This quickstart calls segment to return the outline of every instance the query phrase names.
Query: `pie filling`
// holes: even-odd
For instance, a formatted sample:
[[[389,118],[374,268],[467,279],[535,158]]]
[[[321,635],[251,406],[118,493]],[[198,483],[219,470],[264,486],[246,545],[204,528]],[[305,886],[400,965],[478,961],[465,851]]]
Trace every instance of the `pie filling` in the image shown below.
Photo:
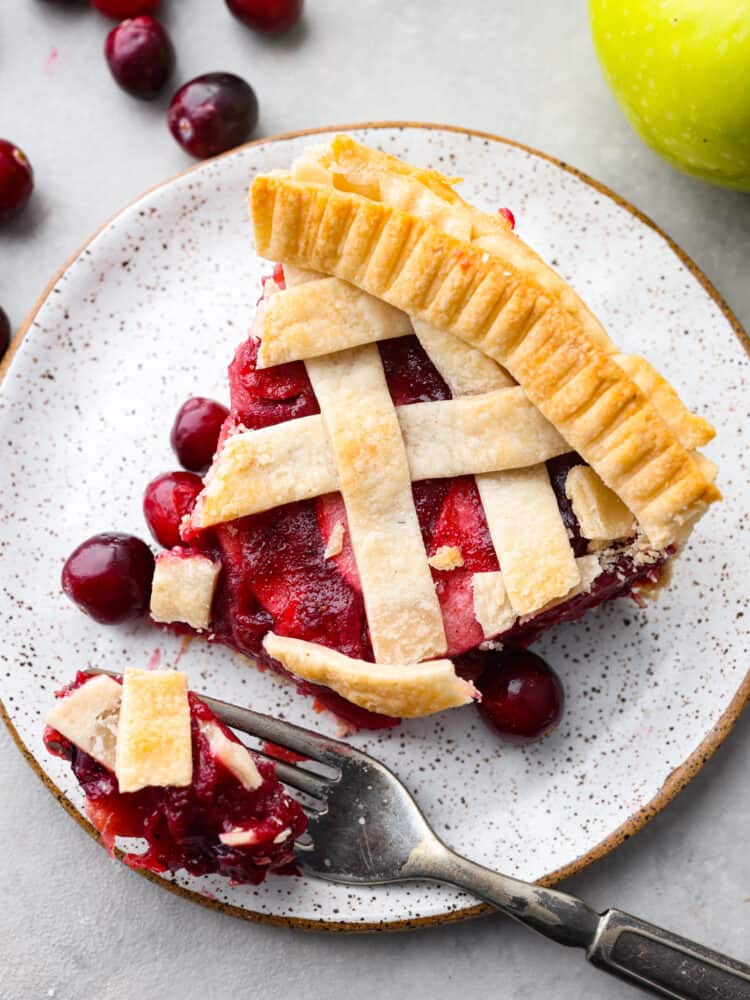
[[[294,842],[306,830],[306,820],[300,805],[286,793],[276,777],[274,764],[249,752],[198,697],[183,687],[183,708],[171,740],[165,742],[165,731],[170,720],[170,704],[161,696],[155,698],[146,718],[142,697],[126,704],[127,693],[111,695],[122,680],[78,674],[73,684],[61,691],[44,733],[45,745],[50,752],[67,760],[86,797],[85,810],[108,851],[113,854],[117,838],[136,838],[145,842],[144,850],[123,853],[129,867],[157,872],[185,870],[193,875],[220,874],[237,883],[260,884],[269,873],[295,874]],[[136,764],[139,790],[122,791]],[[70,700],[85,687],[93,694],[79,706]],[[160,672],[137,671],[147,682],[164,678]],[[70,736],[54,728],[59,724]]]
[[[221,568],[211,606],[210,626],[201,633],[256,660],[260,666],[293,676],[262,647],[267,632],[328,646],[357,660],[374,660],[362,589],[348,529],[346,508],[340,493],[329,493],[199,530],[183,529],[186,541],[178,553],[206,555]],[[500,571],[476,480],[470,475],[412,482],[412,495],[448,642],[445,655],[453,660],[458,675],[476,677],[476,659],[489,638],[506,646],[525,647],[558,623],[578,619],[596,605],[658,583],[670,552],[652,550],[631,538],[600,548],[590,556],[591,542],[584,538],[564,486],[570,469],[584,462],[572,451],[546,461],[548,476],[575,557],[597,558],[600,571],[587,587],[537,614],[518,618],[504,631],[488,635],[476,615],[474,575]],[[259,429],[318,414],[320,410],[304,363],[298,360],[265,370],[258,368],[259,337],[255,331],[239,347],[229,369],[231,409],[218,446],[243,429]],[[452,399],[451,391],[414,334],[382,341],[377,345],[391,398],[395,407]],[[395,725],[399,720],[352,703],[333,690],[295,677],[299,689],[354,727],[377,728]],[[283,288],[283,271],[277,266],[273,285]],[[184,623],[172,627],[191,631]]]

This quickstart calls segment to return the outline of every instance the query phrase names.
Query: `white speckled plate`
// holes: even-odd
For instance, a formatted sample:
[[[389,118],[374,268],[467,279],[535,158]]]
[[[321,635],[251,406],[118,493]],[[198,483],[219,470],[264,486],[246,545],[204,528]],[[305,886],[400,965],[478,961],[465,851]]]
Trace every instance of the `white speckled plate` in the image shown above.
[[[472,707],[352,740],[397,769],[445,840],[479,861],[527,879],[553,880],[603,855],[662,807],[697,770],[731,727],[749,692],[747,588],[750,555],[738,542],[750,504],[750,472],[745,461],[747,343],[731,314],[696,268],[639,214],[590,180],[534,152],[492,137],[433,127],[377,125],[355,129],[354,135],[413,161],[464,176],[466,195],[488,210],[507,204],[516,214],[519,232],[575,285],[625,350],[644,354],[669,374],[692,405],[715,420],[720,434],[708,452],[719,464],[727,500],[703,520],[660,603],[643,611],[619,601],[553,633],[538,647],[563,676],[568,706],[560,728],[544,742],[523,750],[502,744],[484,728]],[[60,593],[59,572],[66,554],[84,537],[109,528],[148,535],[141,514],[142,489],[151,477],[175,465],[167,437],[175,411],[189,394],[227,398],[226,366],[251,321],[260,275],[269,269],[253,253],[245,200],[249,180],[256,172],[284,166],[311,138],[297,135],[256,143],[180,176],[146,195],[108,224],[60,274],[33,316],[5,375],[0,398],[0,437],[7,450],[0,468],[0,579],[4,609],[0,658],[0,686],[7,722],[34,767],[77,818],[81,797],[66,765],[44,753],[41,719],[57,688],[81,666],[145,665],[158,646],[164,665],[176,663],[181,642],[146,625],[104,629],[79,613]],[[474,900],[448,889],[424,885],[358,890],[291,878],[273,878],[260,888],[232,887],[217,878],[156,880],[240,915],[305,926],[321,922],[331,929],[413,925],[478,912]],[[274,676],[261,674],[236,654],[194,641],[179,661],[194,688],[333,733],[336,725]]]

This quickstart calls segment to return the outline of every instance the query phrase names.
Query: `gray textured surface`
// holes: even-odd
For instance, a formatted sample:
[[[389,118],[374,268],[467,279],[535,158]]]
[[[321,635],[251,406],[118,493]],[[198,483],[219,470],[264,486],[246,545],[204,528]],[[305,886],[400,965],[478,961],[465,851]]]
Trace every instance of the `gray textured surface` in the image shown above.
[[[171,0],[167,16],[179,51],[181,79],[215,68],[239,71],[257,86],[262,108],[261,134],[339,122],[383,118],[441,121],[485,129],[537,146],[591,173],[634,202],[671,234],[712,278],[746,325],[750,325],[750,287],[745,278],[750,247],[750,199],[692,182],[661,163],[632,135],[600,78],[588,37],[584,4],[545,1],[403,4],[391,0],[347,5],[335,0],[310,0],[306,26],[286,41],[265,42],[244,31],[226,14],[222,0]],[[59,808],[31,773],[4,731],[0,733],[0,971],[2,1000],[55,997],[59,1000],[252,996],[371,997],[409,993],[438,1000],[460,996],[625,998],[633,992],[589,969],[576,954],[565,952],[498,918],[408,935],[353,937],[310,935],[245,924],[174,898],[111,862]],[[31,211],[0,233],[0,301],[18,325],[55,269],[104,220],[144,189],[188,165],[164,129],[164,103],[144,107],[114,88],[99,53],[108,24],[92,12],[66,13],[38,0],[14,0],[0,9],[0,133],[25,148],[36,168],[37,190]],[[750,860],[746,847],[750,808],[746,793],[750,754],[750,717],[745,718],[706,769],[669,809],[615,854],[569,884],[599,907],[614,904],[750,960]]]

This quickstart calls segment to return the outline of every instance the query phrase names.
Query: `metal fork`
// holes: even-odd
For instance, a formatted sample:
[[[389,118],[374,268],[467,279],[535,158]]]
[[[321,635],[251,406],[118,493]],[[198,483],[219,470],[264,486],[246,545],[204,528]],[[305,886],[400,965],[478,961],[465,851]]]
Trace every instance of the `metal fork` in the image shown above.
[[[330,769],[330,776],[274,759],[279,780],[304,794],[309,833],[295,844],[302,869],[309,875],[336,883],[373,885],[413,880],[428,880],[456,885],[560,944],[582,948],[591,964],[654,993],[679,1000],[750,1000],[750,967],[614,908],[599,914],[580,899],[560,891],[527,883],[482,867],[450,850],[433,832],[407,789],[385,765],[348,744],[213,698],[200,696],[226,725],[299,754]]]

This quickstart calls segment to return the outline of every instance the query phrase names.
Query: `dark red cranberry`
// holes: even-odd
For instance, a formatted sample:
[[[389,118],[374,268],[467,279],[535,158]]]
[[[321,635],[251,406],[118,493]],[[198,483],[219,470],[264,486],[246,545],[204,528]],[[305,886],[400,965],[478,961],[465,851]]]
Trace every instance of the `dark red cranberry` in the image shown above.
[[[131,535],[116,533],[105,533],[91,537],[76,548],[66,561],[62,573],[62,587],[67,596],[86,613],[102,624],[114,624],[143,615],[149,606],[151,586],[154,570],[154,557],[149,547],[141,540]]]
[[[564,692],[559,678],[543,659],[528,650],[509,650],[491,654],[487,669],[476,685],[483,696],[478,708],[486,720],[507,741],[518,744],[528,743],[541,739],[553,730],[561,719],[564,702]]]
[[[276,33],[286,31],[298,21],[303,9],[303,0],[226,0],[227,5],[232,14],[246,25],[258,31],[268,33]]]
[[[12,334],[10,322],[4,310],[0,306],[0,361],[10,345],[11,335]]]
[[[8,221],[20,212],[26,205],[31,195],[33,187],[33,173],[31,165],[24,153],[13,144],[5,140],[0,140],[0,222]]]
[[[168,125],[177,142],[190,154],[201,159],[213,156],[232,148],[244,142],[255,128],[258,120],[258,103],[254,91],[243,79],[231,73],[215,72],[195,78],[178,90],[171,102],[168,114]]]
[[[144,515],[152,535],[159,544],[166,548],[172,548],[180,543],[179,529],[183,517],[192,511],[195,501],[203,486],[201,477],[189,472],[177,471],[161,475],[148,484],[144,493],[143,508]]]
[[[125,20],[108,34],[105,44],[105,55],[114,80],[126,91],[137,98],[149,100],[157,96],[169,79],[173,71],[175,59],[172,43],[164,27],[153,17],[146,15],[137,18]]]
[[[179,410],[171,431],[171,444],[181,464],[186,468],[195,472],[205,471],[210,464],[216,449],[221,427],[229,412],[223,405],[213,400],[202,397],[194,397],[187,400]]]
[[[91,0],[92,6],[106,16],[114,20],[119,21],[144,15],[153,15],[158,9],[160,0]]]

